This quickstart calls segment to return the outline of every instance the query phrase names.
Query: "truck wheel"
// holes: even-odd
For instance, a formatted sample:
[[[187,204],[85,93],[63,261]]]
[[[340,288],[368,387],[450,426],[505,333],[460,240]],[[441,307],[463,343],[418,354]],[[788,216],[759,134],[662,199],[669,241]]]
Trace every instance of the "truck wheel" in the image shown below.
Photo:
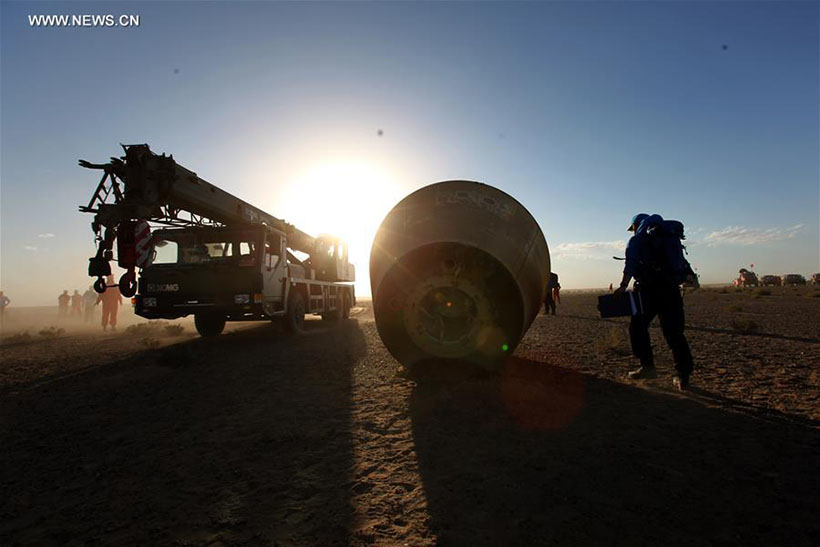
[[[346,320],[350,317],[351,301],[349,294],[346,290],[343,294],[343,301],[341,311],[342,320]]]
[[[204,338],[215,337],[221,334],[224,329],[226,323],[226,319],[224,316],[214,313],[199,313],[195,315],[195,326],[198,333]]]
[[[341,304],[343,296],[342,292],[337,293],[337,305],[336,310],[328,312],[321,314],[322,320],[328,322],[336,322],[340,320],[341,314]]]
[[[305,306],[304,299],[300,291],[293,289],[290,294],[288,300],[287,311],[285,319],[285,326],[288,331],[294,333],[298,333],[302,331],[304,327],[305,313]]]

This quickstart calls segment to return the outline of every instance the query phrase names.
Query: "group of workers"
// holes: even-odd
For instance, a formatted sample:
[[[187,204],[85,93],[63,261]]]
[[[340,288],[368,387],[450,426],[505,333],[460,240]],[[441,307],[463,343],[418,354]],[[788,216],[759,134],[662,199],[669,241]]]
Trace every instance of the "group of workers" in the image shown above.
[[[122,296],[113,276],[109,276],[106,280],[107,289],[101,294],[97,294],[91,286],[81,295],[78,290],[74,290],[73,294],[69,294],[68,289],[58,296],[58,312],[60,317],[65,318],[69,317],[76,318],[83,317],[86,323],[93,323],[96,307],[102,303],[102,326],[105,331],[110,326],[112,330],[116,330],[118,311],[123,302]]]
[[[106,280],[107,287],[104,293],[98,294],[90,286],[82,295],[77,289],[70,295],[68,290],[64,290],[57,298],[58,302],[58,313],[60,318],[83,318],[85,323],[93,323],[95,319],[95,312],[98,305],[102,304],[102,316],[101,325],[105,331],[110,326],[112,330],[116,330],[118,312],[123,303],[123,298],[113,276],[108,276]],[[10,298],[0,289],[0,327],[5,318],[6,310],[11,302]]]

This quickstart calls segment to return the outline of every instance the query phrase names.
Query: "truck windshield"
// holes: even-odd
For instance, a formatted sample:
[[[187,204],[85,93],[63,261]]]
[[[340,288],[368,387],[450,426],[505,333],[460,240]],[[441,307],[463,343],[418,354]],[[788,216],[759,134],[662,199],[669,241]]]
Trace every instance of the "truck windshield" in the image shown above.
[[[244,266],[253,266],[257,264],[260,246],[257,235],[244,233],[206,234],[157,234],[154,240],[154,252],[152,264],[158,265],[165,264],[192,265],[215,265],[222,264]]]

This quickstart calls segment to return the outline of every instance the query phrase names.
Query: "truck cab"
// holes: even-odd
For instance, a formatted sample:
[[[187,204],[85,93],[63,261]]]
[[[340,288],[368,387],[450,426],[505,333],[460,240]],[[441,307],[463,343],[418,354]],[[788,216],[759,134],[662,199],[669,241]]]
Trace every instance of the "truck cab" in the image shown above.
[[[193,314],[199,333],[208,336],[221,333],[226,321],[264,320],[285,317],[298,329],[305,313],[315,313],[325,318],[344,317],[355,298],[352,285],[341,285],[337,282],[342,274],[353,280],[354,271],[347,261],[347,246],[340,240],[331,237],[317,238],[316,251],[302,261],[288,247],[286,233],[263,225],[236,228],[230,227],[196,227],[161,229],[153,232],[149,265],[142,269],[138,284],[138,293],[134,299],[136,314],[149,319],[175,319]]]
[[[355,281],[355,271],[353,265],[349,263],[348,256],[348,248],[346,243],[342,240],[333,236],[324,234],[316,237],[315,252],[311,257],[316,271],[316,279],[327,281]]]
[[[204,227],[156,230],[151,241],[152,251],[149,263],[141,272],[136,300],[136,313],[144,317],[172,319],[215,309],[222,310],[228,320],[261,317],[265,301],[281,305],[284,295],[282,279],[286,268],[284,234],[262,226],[244,228]]]

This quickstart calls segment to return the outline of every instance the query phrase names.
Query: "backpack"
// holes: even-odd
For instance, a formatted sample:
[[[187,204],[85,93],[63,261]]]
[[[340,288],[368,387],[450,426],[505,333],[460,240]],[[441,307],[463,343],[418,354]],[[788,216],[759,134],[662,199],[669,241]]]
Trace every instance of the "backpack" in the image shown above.
[[[646,255],[644,259],[644,265],[648,268],[650,275],[656,279],[665,281],[677,285],[684,283],[692,277],[697,278],[685,256],[685,247],[681,241],[685,239],[683,222],[673,220],[665,220],[659,215],[652,215],[641,223],[636,233],[646,241]]]

